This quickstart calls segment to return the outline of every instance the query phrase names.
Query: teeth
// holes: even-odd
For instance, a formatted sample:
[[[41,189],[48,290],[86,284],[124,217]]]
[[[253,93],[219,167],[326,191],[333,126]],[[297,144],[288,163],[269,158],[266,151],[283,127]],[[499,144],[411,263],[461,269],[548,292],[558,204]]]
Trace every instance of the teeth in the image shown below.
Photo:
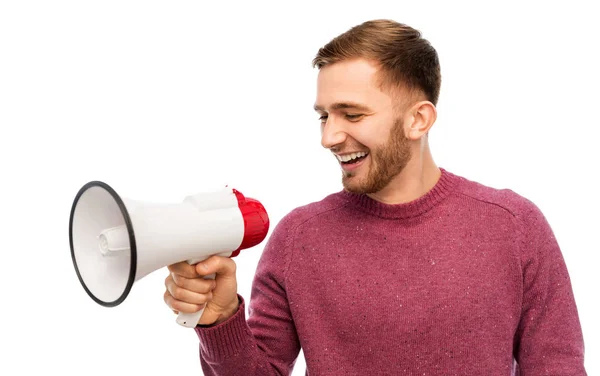
[[[355,153],[347,154],[342,156],[338,155],[336,155],[337,159],[341,162],[347,162],[360,157],[366,156],[369,153],[363,152],[357,152],[359,153]]]

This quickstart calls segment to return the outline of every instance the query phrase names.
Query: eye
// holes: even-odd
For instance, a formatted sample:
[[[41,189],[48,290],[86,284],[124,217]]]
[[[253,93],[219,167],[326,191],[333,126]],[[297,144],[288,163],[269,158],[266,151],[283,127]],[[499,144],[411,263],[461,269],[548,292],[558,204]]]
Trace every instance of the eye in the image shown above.
[[[323,115],[319,117],[319,120],[322,122],[326,122],[327,118],[327,115]]]
[[[363,116],[362,114],[346,114],[346,118],[350,121],[356,121],[360,120]]]

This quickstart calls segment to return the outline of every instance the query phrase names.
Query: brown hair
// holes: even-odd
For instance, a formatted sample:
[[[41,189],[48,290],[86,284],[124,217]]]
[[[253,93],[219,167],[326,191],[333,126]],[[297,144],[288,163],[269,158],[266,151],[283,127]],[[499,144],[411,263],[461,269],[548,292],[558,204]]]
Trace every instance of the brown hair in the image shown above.
[[[320,68],[346,59],[363,58],[376,62],[381,69],[380,80],[381,87],[404,88],[410,91],[419,90],[426,96],[427,100],[437,105],[441,83],[441,76],[439,60],[436,51],[427,40],[423,39],[420,32],[406,25],[390,20],[381,19],[368,21],[353,27],[344,33],[336,37],[324,46],[320,48],[312,63],[313,67]]]

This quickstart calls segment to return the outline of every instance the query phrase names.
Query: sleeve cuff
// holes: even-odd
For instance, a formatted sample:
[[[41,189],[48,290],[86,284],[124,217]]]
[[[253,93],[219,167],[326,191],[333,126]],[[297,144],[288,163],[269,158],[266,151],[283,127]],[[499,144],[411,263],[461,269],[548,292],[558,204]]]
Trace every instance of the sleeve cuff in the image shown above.
[[[248,343],[248,336],[251,334],[247,326],[245,314],[245,302],[242,296],[238,295],[239,303],[238,311],[232,316],[224,322],[214,325],[197,325],[194,329],[200,341],[201,352],[205,358],[213,360],[218,360],[238,354]]]

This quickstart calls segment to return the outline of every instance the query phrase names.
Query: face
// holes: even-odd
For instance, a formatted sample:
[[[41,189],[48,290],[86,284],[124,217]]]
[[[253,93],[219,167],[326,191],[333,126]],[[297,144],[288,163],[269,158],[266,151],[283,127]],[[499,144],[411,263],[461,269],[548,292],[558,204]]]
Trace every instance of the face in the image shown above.
[[[402,118],[390,95],[379,88],[376,79],[377,67],[364,60],[341,61],[320,70],[317,82],[317,94],[315,109],[320,116],[322,137],[322,146],[332,151],[342,168],[342,182],[345,189],[357,193],[376,193],[386,187],[404,168],[412,157],[409,140],[405,136]]]

